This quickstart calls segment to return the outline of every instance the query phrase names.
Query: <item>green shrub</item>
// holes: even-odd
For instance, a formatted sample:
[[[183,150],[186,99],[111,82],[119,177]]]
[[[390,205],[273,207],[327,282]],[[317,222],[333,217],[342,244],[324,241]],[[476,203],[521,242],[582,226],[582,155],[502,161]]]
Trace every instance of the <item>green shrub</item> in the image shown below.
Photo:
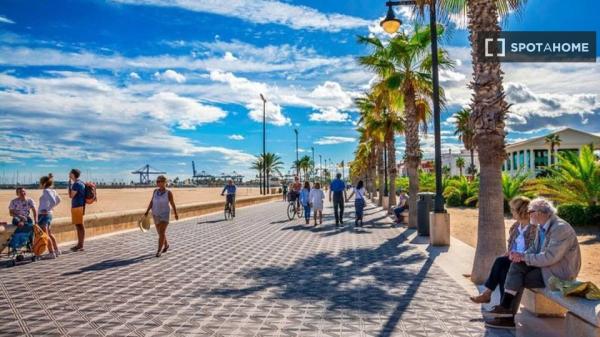
[[[591,225],[600,226],[600,205],[595,205],[591,206],[587,206],[587,212],[588,224]]]
[[[463,201],[459,193],[452,193],[446,198],[446,202],[447,206],[452,207],[460,207],[464,206],[463,203]]]
[[[558,216],[565,220],[569,223],[574,226],[581,226],[590,224],[587,212],[587,206],[580,204],[563,204],[558,206]]]

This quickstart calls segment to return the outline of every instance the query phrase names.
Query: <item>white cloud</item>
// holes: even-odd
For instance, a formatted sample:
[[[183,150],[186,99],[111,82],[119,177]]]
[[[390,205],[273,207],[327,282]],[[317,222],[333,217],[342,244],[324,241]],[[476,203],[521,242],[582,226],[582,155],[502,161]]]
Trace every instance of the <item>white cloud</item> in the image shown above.
[[[254,157],[242,151],[216,146],[200,146],[190,139],[172,134],[170,126],[189,128],[201,124],[217,121],[227,114],[218,108],[202,104],[192,99],[167,92],[160,92],[147,97],[138,92],[118,86],[110,82],[79,73],[54,73],[51,77],[40,77],[18,78],[5,74],[0,74],[0,100],[8,103],[3,105],[4,115],[0,124],[0,155],[4,162],[14,162],[31,158],[41,158],[55,160],[68,159],[84,161],[97,161],[142,160],[151,156],[166,158],[188,157],[199,155],[226,159],[228,164],[234,167],[247,164]]]
[[[293,29],[310,29],[336,32],[341,30],[358,28],[368,26],[369,22],[361,18],[338,14],[326,14],[309,7],[295,5],[273,0],[244,0],[230,1],[225,4],[219,0],[204,0],[200,1],[184,0],[113,0],[122,3],[136,5],[147,5],[167,7],[176,7],[192,11],[209,13],[237,18],[255,23],[264,24],[274,23],[288,26]]]
[[[268,101],[265,106],[265,118],[266,122],[278,126],[283,126],[291,124],[291,119],[283,115],[281,106],[272,102]],[[256,99],[251,101],[246,105],[249,110],[248,116],[254,121],[262,123],[263,119],[263,103],[260,99]]]
[[[129,77],[133,80],[140,80],[141,78],[138,73],[134,72],[131,72],[129,75]]]
[[[310,113],[309,118],[311,121],[326,122],[347,122],[350,118],[350,114],[341,112],[336,109],[332,108],[326,108],[318,112]]]
[[[227,61],[234,61],[239,60],[230,52],[226,52],[224,56],[224,59]]]
[[[352,137],[329,136],[324,136],[326,137],[322,137],[314,142],[315,144],[322,145],[331,145],[345,143],[354,142],[356,139]]]
[[[228,137],[229,139],[234,140],[240,141],[245,139],[244,136],[236,134],[233,134]]]
[[[186,77],[183,75],[173,70],[169,69],[162,73],[158,72],[157,71],[154,75],[155,79],[161,80],[170,81],[178,83],[183,83],[186,81]]]
[[[13,24],[14,24],[16,23],[12,20],[4,16],[0,16],[0,23]]]

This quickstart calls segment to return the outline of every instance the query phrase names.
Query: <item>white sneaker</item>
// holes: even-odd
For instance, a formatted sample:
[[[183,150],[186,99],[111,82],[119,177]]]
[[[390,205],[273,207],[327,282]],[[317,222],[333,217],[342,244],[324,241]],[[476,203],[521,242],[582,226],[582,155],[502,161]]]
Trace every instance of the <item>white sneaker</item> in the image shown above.
[[[45,259],[56,259],[56,257],[55,253],[48,253],[45,257]]]

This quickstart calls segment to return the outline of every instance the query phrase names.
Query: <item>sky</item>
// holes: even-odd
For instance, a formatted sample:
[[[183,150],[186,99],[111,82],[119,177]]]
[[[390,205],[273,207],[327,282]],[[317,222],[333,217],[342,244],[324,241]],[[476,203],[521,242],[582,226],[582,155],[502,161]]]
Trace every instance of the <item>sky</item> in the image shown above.
[[[216,174],[238,172],[250,178],[256,175],[249,167],[255,156],[262,151],[262,93],[266,98],[267,150],[282,156],[286,174],[296,156],[294,128],[299,129],[299,156],[315,154],[316,165],[351,160],[356,145],[358,113],[352,100],[368,89],[375,76],[357,64],[356,58],[369,52],[368,48],[355,42],[358,35],[386,37],[378,24],[386,12],[383,0],[326,1],[242,0],[108,0],[70,1],[0,0],[0,183],[13,182],[18,171],[22,182],[52,171],[61,180],[73,166],[82,169],[85,179],[109,182],[135,180],[130,172],[148,164],[172,177],[189,178],[194,160],[197,170]],[[508,143],[546,134],[565,126],[600,134],[600,68],[597,63],[503,63],[505,95],[512,105],[507,119]],[[600,23],[592,13],[598,13],[600,4],[591,1],[529,0],[521,11],[502,18],[503,30],[540,31],[600,31]],[[446,22],[447,32],[441,43],[456,63],[455,68],[439,74],[448,101],[442,112],[442,151],[462,149],[454,134],[453,113],[469,103],[471,94],[467,86],[471,76],[470,52],[464,18],[457,16]],[[409,31],[415,18],[405,7],[397,11]],[[426,158],[433,155],[433,134],[421,140]],[[398,159],[403,155],[404,138],[397,136]]]

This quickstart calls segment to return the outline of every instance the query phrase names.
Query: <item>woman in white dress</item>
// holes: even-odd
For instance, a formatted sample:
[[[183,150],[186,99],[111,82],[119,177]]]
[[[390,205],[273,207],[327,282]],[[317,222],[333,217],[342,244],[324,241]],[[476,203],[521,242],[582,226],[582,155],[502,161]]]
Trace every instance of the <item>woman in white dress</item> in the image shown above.
[[[317,227],[317,215],[319,219],[319,224],[322,224],[322,219],[323,203],[325,196],[324,192],[321,190],[321,186],[319,182],[316,182],[313,189],[310,192],[309,196],[309,200],[311,204],[311,207],[314,211],[314,226]]]

